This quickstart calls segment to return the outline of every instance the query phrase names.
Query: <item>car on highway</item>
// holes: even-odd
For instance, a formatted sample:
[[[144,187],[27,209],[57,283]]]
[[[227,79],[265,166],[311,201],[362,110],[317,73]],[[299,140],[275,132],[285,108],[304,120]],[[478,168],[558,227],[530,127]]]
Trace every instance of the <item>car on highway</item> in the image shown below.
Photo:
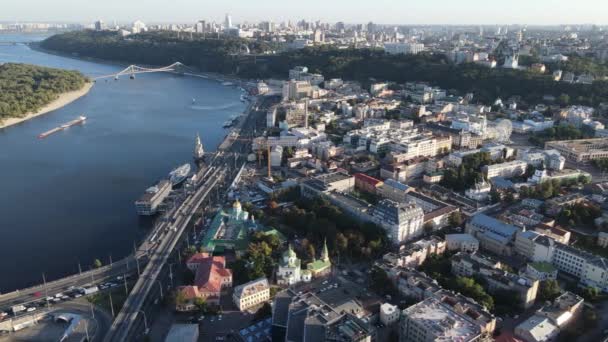
[[[38,309],[35,307],[28,307],[26,310],[26,312],[32,312]]]

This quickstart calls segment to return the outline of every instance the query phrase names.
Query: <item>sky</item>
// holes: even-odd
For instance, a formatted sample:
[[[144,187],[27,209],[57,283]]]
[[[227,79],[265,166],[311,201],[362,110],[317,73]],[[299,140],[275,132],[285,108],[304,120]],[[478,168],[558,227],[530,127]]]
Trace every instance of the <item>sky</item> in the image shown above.
[[[422,24],[476,24],[493,25],[517,24],[540,25],[567,24],[608,24],[608,0],[415,0],[302,0],[298,1],[290,0],[1,0],[0,21],[65,21],[87,23],[100,19],[107,21],[131,22],[138,19],[148,23],[161,22],[172,22],[187,23],[202,20],[221,22],[226,13],[230,13],[235,23],[271,20],[277,22],[302,20],[330,22],[363,23],[371,21],[381,24],[417,25]]]

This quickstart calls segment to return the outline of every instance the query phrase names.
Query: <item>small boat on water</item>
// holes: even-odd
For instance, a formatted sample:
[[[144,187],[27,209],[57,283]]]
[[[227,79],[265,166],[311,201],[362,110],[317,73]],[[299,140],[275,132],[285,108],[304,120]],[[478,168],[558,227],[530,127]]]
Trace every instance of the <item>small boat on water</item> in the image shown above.
[[[222,85],[226,86],[230,86],[235,85],[231,82],[223,82]]]
[[[227,120],[229,121],[225,121],[223,125],[223,128],[228,128],[232,126],[233,124],[233,120]]]
[[[192,104],[196,103],[196,99],[194,97],[192,100]]]
[[[38,136],[39,139],[43,139],[49,136],[50,135],[69,128],[75,125],[84,123],[85,122],[87,118],[84,116],[79,116],[78,118],[61,125],[50,130],[42,133]]]

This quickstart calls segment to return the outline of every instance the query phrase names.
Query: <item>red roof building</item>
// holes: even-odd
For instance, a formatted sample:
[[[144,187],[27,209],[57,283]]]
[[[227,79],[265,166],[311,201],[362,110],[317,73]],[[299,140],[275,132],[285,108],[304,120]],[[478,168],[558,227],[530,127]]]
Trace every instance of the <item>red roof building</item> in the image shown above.
[[[187,267],[195,273],[195,277],[194,284],[190,286],[183,286],[178,289],[180,299],[176,305],[176,310],[181,311],[190,311],[196,309],[195,304],[195,298],[203,298],[207,304],[214,304],[218,306],[222,290],[226,288],[232,287],[232,271],[226,268],[225,256],[211,256],[206,253],[197,253],[190,258],[186,263]]]
[[[374,194],[376,193],[378,187],[379,187],[384,183],[380,180],[362,173],[354,173],[355,183],[355,187],[357,190]]]

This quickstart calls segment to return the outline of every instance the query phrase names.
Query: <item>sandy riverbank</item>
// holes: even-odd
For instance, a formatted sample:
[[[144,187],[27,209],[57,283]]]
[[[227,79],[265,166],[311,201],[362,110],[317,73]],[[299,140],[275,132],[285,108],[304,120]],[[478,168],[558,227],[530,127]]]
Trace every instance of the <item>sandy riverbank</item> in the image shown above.
[[[26,116],[17,118],[11,118],[0,121],[0,129],[8,127],[25,121],[30,119],[53,111],[63,107],[68,104],[87,94],[93,86],[94,82],[89,82],[84,85],[81,89],[74,91],[61,94],[58,98],[50,103],[43,107],[35,113],[28,113]]]

